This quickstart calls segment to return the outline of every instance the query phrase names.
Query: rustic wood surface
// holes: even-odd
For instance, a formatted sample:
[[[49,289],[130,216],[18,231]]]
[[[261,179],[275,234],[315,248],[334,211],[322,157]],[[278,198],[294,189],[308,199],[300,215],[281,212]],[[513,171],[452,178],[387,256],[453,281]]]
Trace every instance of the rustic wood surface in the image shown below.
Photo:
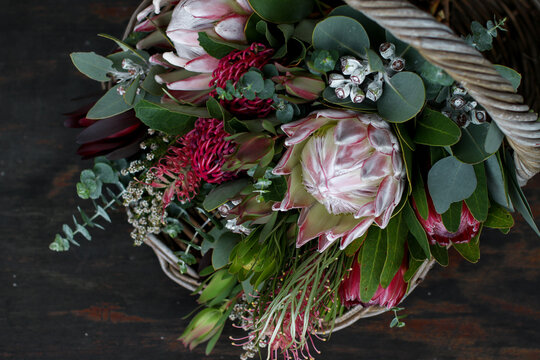
[[[68,98],[95,91],[96,84],[80,75],[71,65],[68,55],[70,51],[94,51],[104,54],[112,49],[110,42],[95,36],[101,32],[119,35],[137,1],[124,0],[74,1],[61,0],[24,1],[2,1],[3,19],[0,25],[0,98],[2,113],[0,125],[0,227],[2,236],[0,270],[0,359],[101,359],[238,359],[241,350],[230,345],[228,337],[242,335],[229,327],[212,355],[205,357],[203,347],[189,353],[177,339],[189,321],[181,318],[196,307],[195,299],[162,274],[151,250],[145,247],[133,247],[128,234],[130,230],[121,213],[115,214],[107,232],[97,232],[92,243],[82,242],[82,247],[63,254],[52,253],[46,248],[63,222],[68,221],[77,204],[74,187],[80,171],[87,165],[76,157],[74,140],[77,130],[63,129],[61,113],[76,107]],[[483,233],[481,261],[475,265],[466,262],[453,252],[448,268],[435,267],[425,282],[405,301],[407,327],[389,330],[390,314],[364,320],[345,330],[336,333],[329,341],[318,346],[322,353],[317,359],[540,359],[540,241],[518,215],[516,227],[508,237],[494,230]],[[535,177],[525,189],[536,216],[540,213],[540,177]]]

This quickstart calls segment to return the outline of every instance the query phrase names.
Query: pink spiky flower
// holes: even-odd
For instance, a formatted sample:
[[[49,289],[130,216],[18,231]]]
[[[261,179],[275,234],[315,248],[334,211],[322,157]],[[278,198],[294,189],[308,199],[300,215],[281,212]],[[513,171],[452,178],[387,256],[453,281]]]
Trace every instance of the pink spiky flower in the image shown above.
[[[216,184],[232,179],[237,173],[224,171],[221,169],[225,161],[225,156],[235,151],[235,145],[231,142],[224,139],[229,136],[223,128],[223,123],[217,119],[211,119],[199,118],[195,124],[195,128],[179,139],[169,148],[168,152],[159,162],[156,166],[149,170],[153,181],[149,184],[157,188],[165,188],[163,199],[164,209],[176,195],[179,201],[185,202],[190,200],[197,194],[201,181]]]
[[[273,49],[268,49],[262,44],[254,43],[248,48],[241,51],[234,51],[220,60],[218,66],[213,73],[213,78],[209,85],[226,89],[227,81],[231,81],[235,86],[242,76],[252,68],[262,69],[264,65],[268,64],[273,53]],[[266,117],[272,110],[273,99],[261,99],[257,97],[253,100],[249,100],[244,98],[233,98],[233,100],[220,100],[221,104],[234,114],[248,116],[256,116],[262,118]],[[214,89],[209,95],[217,98],[217,93]]]
[[[288,149],[272,172],[276,175],[287,175],[288,189],[283,200],[274,205],[274,210],[285,211],[296,208],[301,209],[298,225],[297,248],[318,237],[319,243],[319,251],[323,251],[337,239],[341,239],[340,243],[342,250],[354,240],[362,236],[374,222],[381,228],[386,227],[395,208],[398,204],[403,193],[405,174],[399,144],[388,123],[375,114],[362,114],[349,111],[323,110],[310,114],[307,118],[283,125],[282,128],[288,137],[284,142]]]

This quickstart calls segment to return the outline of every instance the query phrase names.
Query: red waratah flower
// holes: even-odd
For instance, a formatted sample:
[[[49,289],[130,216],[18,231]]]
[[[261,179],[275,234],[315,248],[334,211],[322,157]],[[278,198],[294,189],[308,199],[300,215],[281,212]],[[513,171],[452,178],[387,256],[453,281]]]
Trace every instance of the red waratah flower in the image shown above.
[[[370,306],[377,305],[390,309],[398,305],[406,294],[407,284],[404,280],[404,275],[408,268],[408,258],[405,256],[401,265],[388,287],[384,288],[380,285],[371,300],[366,304],[361,301],[360,296],[361,265],[355,256],[352,268],[348,274],[343,280],[338,291],[342,304],[349,308],[357,305]]]
[[[255,43],[248,48],[242,51],[234,51],[220,60],[217,68],[213,73],[213,78],[210,85],[225,89],[228,80],[232,81],[235,86],[241,77],[252,68],[260,69],[269,62],[273,53],[273,49],[267,49],[264,45]],[[235,98],[231,100],[220,99],[221,104],[230,111],[236,115],[255,116],[262,118],[266,117],[272,110],[273,99],[261,99],[257,97],[253,100],[249,100],[244,98]],[[214,89],[209,95],[217,98],[217,93]]]
[[[195,128],[175,142],[169,149],[167,154],[159,161],[158,165],[150,169],[150,173],[153,178],[150,185],[157,188],[165,188],[163,199],[164,207],[168,206],[175,194],[179,201],[185,202],[190,200],[195,196],[202,181],[218,184],[233,178],[236,173],[222,171],[221,169],[225,161],[224,157],[233,152],[235,147],[233,143],[224,139],[230,135],[224,131],[222,122],[217,119],[211,119],[199,118],[195,124]]]
[[[418,210],[414,201],[413,202],[413,207],[416,213],[418,219],[426,232],[429,242],[433,245],[437,244],[441,246],[447,246],[451,243],[467,243],[478,234],[480,227],[480,222],[475,219],[464,201],[462,202],[461,219],[457,232],[453,233],[447,230],[442,221],[441,215],[436,212],[431,198],[426,188],[426,191],[429,211],[427,219],[422,218]]]
[[[87,159],[99,156],[105,156],[112,160],[125,158],[136,154],[140,149],[139,144],[145,138],[147,127],[135,116],[135,112],[131,110],[125,112],[111,117],[97,120],[87,119],[86,115],[95,103],[91,103],[65,115],[67,116],[64,122],[65,126],[71,128],[85,128],[78,136],[76,142],[81,145],[77,152],[83,159]]]

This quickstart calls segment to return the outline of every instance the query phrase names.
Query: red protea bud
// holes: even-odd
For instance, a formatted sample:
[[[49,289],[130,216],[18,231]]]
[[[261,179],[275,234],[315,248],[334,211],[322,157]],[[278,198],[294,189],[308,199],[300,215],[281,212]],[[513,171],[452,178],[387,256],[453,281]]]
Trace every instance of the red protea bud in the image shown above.
[[[267,49],[264,45],[255,43],[248,48],[242,51],[234,51],[220,60],[217,68],[213,73],[213,78],[209,85],[225,89],[229,80],[235,87],[241,77],[252,68],[260,69],[269,62],[273,53],[273,49]],[[232,100],[220,99],[220,103],[227,109],[234,114],[248,116],[256,116],[262,118],[266,117],[272,110],[273,99],[261,99],[257,96],[254,100],[249,100],[243,97],[239,98],[234,97]],[[217,97],[217,90],[210,92],[210,96]]]
[[[434,205],[430,196],[426,189],[429,212],[427,219],[422,218],[418,210],[414,201],[413,202],[413,207],[416,213],[418,219],[425,230],[429,241],[433,245],[437,244],[441,246],[446,246],[451,244],[449,243],[467,243],[478,234],[480,227],[480,222],[475,219],[465,203],[464,201],[462,204],[461,219],[457,232],[453,233],[447,230],[443,223],[441,215],[436,212]]]
[[[342,282],[338,291],[342,304],[348,307],[359,305],[369,306],[376,305],[390,309],[398,305],[406,294],[407,284],[404,280],[404,275],[408,268],[408,258],[405,256],[399,269],[388,286],[384,288],[380,285],[371,299],[367,304],[362,302],[360,296],[361,265],[357,259],[357,255],[355,255],[352,268]]]

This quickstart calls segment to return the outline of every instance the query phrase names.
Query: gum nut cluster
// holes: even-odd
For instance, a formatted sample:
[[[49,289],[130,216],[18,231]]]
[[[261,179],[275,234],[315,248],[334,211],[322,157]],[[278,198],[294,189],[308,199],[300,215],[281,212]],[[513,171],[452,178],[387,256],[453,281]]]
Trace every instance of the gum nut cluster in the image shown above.
[[[374,222],[381,228],[386,227],[394,210],[400,201],[404,189],[405,173],[399,144],[388,123],[375,114],[362,114],[349,111],[323,110],[312,113],[304,119],[281,126],[288,137],[284,144],[289,147],[272,173],[279,175],[287,175],[288,190],[282,201],[274,205],[273,209],[284,211],[297,208],[302,209],[298,222],[299,230],[297,241],[298,248],[311,240],[317,238],[319,251],[323,251],[336,240],[341,238],[340,246],[343,250],[355,239],[362,236]]]

